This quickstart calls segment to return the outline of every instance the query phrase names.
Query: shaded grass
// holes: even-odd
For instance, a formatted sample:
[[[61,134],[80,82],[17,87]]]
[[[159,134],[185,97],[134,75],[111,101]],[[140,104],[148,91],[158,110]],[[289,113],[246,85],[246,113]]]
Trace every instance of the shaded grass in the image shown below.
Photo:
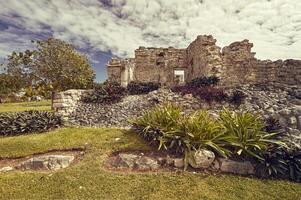
[[[4,103],[0,104],[0,112],[15,112],[31,110],[44,110],[48,111],[51,110],[51,102],[49,101],[41,101],[39,102],[30,102],[12,103]]]
[[[123,199],[121,200],[133,199],[137,200],[144,199],[239,199],[287,199],[296,200],[301,198],[301,185],[283,181],[261,180],[229,175],[212,176],[201,174],[194,174],[187,172],[136,173],[116,173],[107,171],[102,168],[103,162],[107,155],[114,151],[125,149],[149,149],[150,147],[136,135],[130,132],[113,129],[85,129],[68,128],[56,130],[45,134],[36,134],[4,138],[0,138],[0,157],[6,157],[25,156],[33,153],[44,152],[50,149],[59,149],[77,147],[86,147],[86,154],[82,161],[75,165],[65,169],[50,173],[32,172],[10,172],[0,174],[0,199],[7,199],[107,199]],[[114,141],[118,137],[122,139]]]

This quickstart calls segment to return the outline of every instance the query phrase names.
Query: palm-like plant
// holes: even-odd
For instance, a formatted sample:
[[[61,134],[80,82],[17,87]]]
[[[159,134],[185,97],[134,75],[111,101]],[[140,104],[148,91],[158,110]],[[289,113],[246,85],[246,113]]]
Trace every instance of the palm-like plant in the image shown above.
[[[186,134],[184,140],[186,145],[188,149],[194,150],[204,148],[210,149],[223,156],[226,157],[231,153],[226,149],[224,147],[225,142],[224,134],[222,130],[215,120],[211,119],[206,111],[197,111],[191,115],[185,116],[180,123],[180,131]]]
[[[231,112],[225,108],[220,114],[219,123],[225,135],[225,141],[229,144],[225,144],[237,155],[249,156],[254,157],[258,159],[263,160],[262,154],[267,151],[270,147],[277,146],[285,146],[285,144],[278,140],[274,139],[278,133],[268,133],[263,131],[265,126],[262,120],[259,115],[255,115],[250,113],[238,112]]]

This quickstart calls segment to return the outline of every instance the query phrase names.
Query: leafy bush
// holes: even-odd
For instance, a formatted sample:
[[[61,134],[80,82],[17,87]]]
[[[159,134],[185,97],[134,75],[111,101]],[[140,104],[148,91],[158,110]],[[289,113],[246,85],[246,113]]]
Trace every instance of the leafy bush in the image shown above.
[[[191,87],[197,87],[212,86],[217,85],[220,79],[218,77],[214,76],[208,76],[210,77],[203,76],[205,77],[199,77],[188,82],[187,85]]]
[[[141,117],[136,119],[132,122],[134,130],[140,134],[148,141],[156,146],[160,149],[164,148],[169,151],[175,153],[183,154],[186,152],[197,149],[207,147],[225,156],[227,152],[222,147],[222,136],[216,123],[210,119],[207,113],[203,111],[194,113],[194,114],[185,116],[181,113],[181,109],[175,105],[170,103],[168,103],[162,106],[158,106],[152,110],[148,111]]]
[[[301,182],[301,152],[297,151],[295,151],[291,152],[284,148],[279,148],[281,149],[277,149],[270,151],[264,153],[264,160],[260,160],[259,159],[260,163],[257,167],[257,174],[263,177],[271,177],[283,179],[289,179],[293,181],[300,182]]]
[[[25,112],[9,113],[4,113],[0,114],[0,135],[3,136],[10,136],[28,133],[46,131],[50,129],[60,127],[62,124],[62,118],[54,114],[53,112],[41,111],[23,111]]]
[[[222,88],[206,87],[201,87],[197,88],[189,86],[178,86],[171,89],[173,90],[171,91],[179,93],[182,95],[188,94],[192,94],[195,97],[204,100],[209,103],[212,103],[213,101],[218,102],[226,101],[228,99],[228,95],[226,94]]]
[[[93,93],[84,97],[83,97],[82,101],[86,103],[95,103],[106,104],[115,103],[121,100],[122,98],[126,93],[126,89],[121,86],[117,83],[107,82],[103,84],[95,84],[94,87]]]
[[[219,121],[224,133],[227,137],[227,147],[235,154],[239,156],[248,157],[253,157],[258,159],[263,160],[262,154],[268,151],[271,147],[280,146],[285,146],[284,143],[276,139],[277,133],[268,133],[264,131],[265,124],[262,119],[258,115],[254,115],[250,113],[238,112],[231,112],[225,108],[220,114]]]
[[[238,106],[241,104],[242,104],[242,103],[246,97],[244,93],[242,91],[236,90],[231,94],[230,98],[229,96],[229,101],[230,103],[235,105]]]
[[[266,119],[265,122],[266,125],[265,128],[266,131],[272,133],[270,132],[275,132],[280,130],[281,129],[283,128],[281,126],[279,120],[272,117],[270,117]]]
[[[132,95],[146,94],[152,91],[159,89],[160,85],[158,83],[148,82],[133,82],[135,81],[128,83],[127,89],[128,93]]]
[[[143,116],[132,121],[133,129],[145,138],[146,140],[155,145],[160,149],[164,148],[169,151],[175,153],[185,154],[192,150],[203,148],[209,149],[224,157],[231,156],[239,157],[243,159],[249,158],[263,160],[263,154],[270,149],[286,145],[273,137],[278,134],[263,132],[264,124],[259,116],[248,113],[236,113],[225,110],[221,112],[218,120],[211,119],[205,111],[198,111],[189,115],[182,114],[181,109],[175,105],[168,103],[162,106],[158,105],[154,110],[146,111]]]

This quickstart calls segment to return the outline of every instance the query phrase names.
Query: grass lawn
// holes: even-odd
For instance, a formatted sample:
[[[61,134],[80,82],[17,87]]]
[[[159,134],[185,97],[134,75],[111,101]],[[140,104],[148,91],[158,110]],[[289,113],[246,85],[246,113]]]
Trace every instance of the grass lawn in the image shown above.
[[[11,157],[24,156],[40,152],[44,152],[50,149],[59,149],[75,147],[86,147],[87,149],[85,156],[82,161],[68,168],[49,173],[41,172],[9,172],[0,174],[0,199],[102,199],[106,200],[113,199],[123,199],[121,200],[134,199],[138,200],[145,199],[198,199],[216,199],[220,200],[241,199],[264,199],[262,200],[283,199],[296,200],[301,199],[301,184],[282,181],[264,180],[228,175],[211,176],[203,174],[194,174],[187,172],[135,173],[120,173],[107,171],[101,167],[107,155],[114,151],[127,148],[136,149],[147,149],[150,147],[136,135],[130,132],[115,129],[66,128],[53,131],[47,133],[5,138],[0,138],[0,157]],[[122,139],[114,141],[118,137]]]
[[[0,112],[14,112],[30,110],[51,110],[51,102],[49,101],[41,101],[39,102],[31,102],[13,103],[4,103],[0,104]]]

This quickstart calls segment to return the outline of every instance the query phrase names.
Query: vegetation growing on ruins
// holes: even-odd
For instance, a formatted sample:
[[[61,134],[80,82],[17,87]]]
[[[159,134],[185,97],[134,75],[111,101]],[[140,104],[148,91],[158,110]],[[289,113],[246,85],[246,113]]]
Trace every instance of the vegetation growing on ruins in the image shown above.
[[[147,94],[148,93],[152,91],[156,90],[160,88],[160,84],[151,82],[145,82],[131,81],[127,86],[127,90],[128,94],[133,95]]]

